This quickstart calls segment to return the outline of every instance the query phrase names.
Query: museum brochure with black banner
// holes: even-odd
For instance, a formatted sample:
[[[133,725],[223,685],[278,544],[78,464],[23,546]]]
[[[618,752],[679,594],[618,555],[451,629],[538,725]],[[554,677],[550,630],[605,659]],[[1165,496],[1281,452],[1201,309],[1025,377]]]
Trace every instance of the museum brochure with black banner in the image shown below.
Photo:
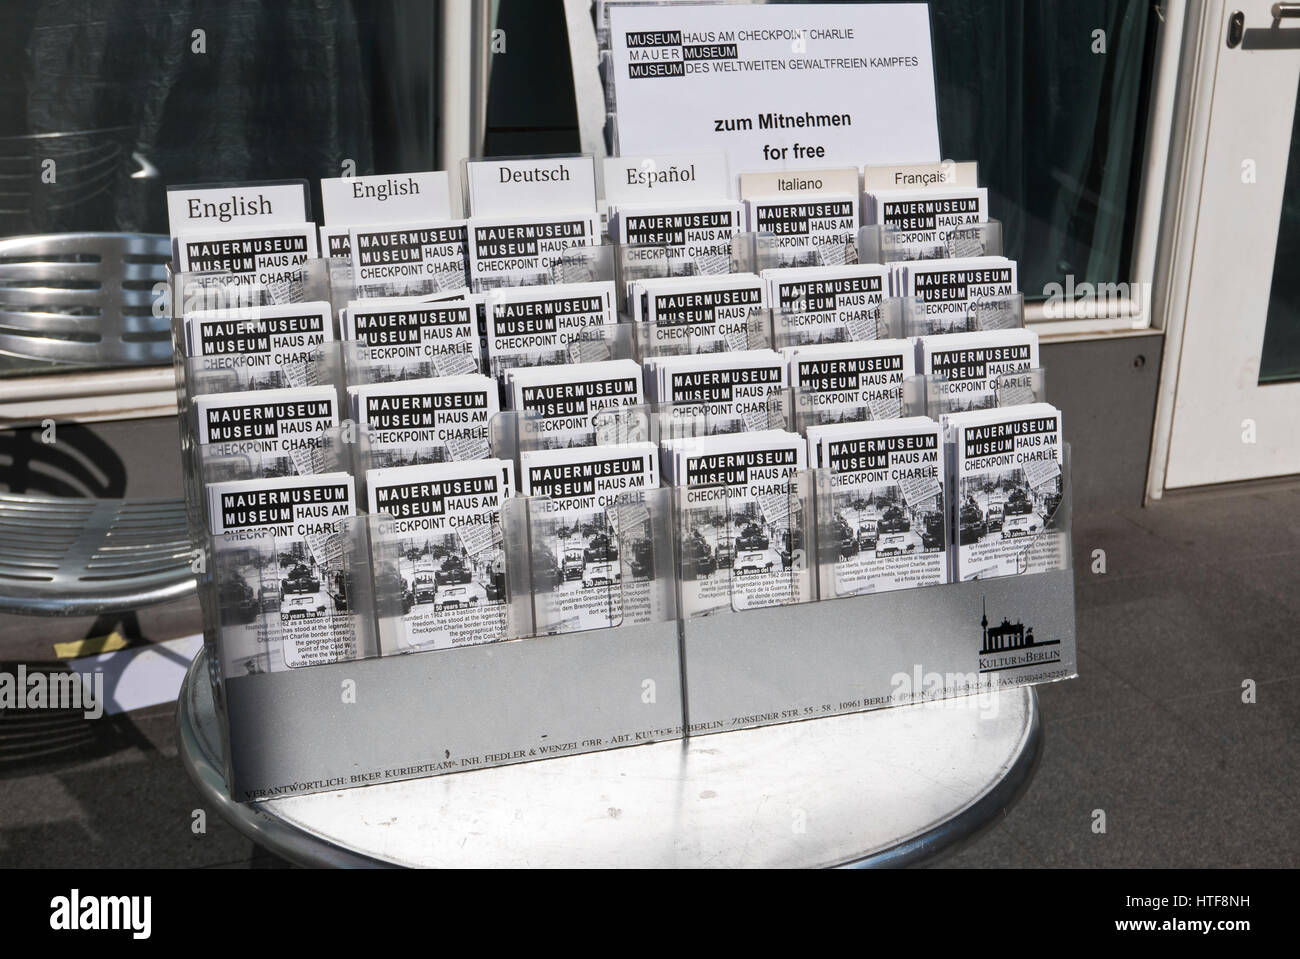
[[[763,281],[752,272],[716,276],[663,278],[643,281],[635,285],[638,296],[633,319],[647,322],[642,350],[652,354],[742,351],[750,348],[757,328],[753,318],[767,308]]]
[[[489,457],[489,424],[499,410],[498,387],[492,378],[479,374],[470,374],[360,385],[348,388],[354,421],[365,431],[364,448],[368,450],[369,465],[384,468],[480,459]]]
[[[354,659],[358,654],[355,624],[347,606],[346,521],[356,514],[353,478],[344,472],[304,476],[289,476],[209,483],[206,487],[209,523],[215,554],[211,559],[219,610],[224,674],[227,678]]]
[[[331,433],[339,428],[338,394],[333,386],[324,385],[315,387],[202,394],[192,398],[197,424],[197,437],[205,458],[218,457],[244,463],[248,470],[267,477],[316,474],[327,471],[331,459],[326,452],[332,442]]]
[[[618,320],[614,284],[611,280],[585,283],[552,284],[495,289],[487,296],[485,304],[489,372],[500,378],[509,367],[553,365],[573,362],[583,356],[585,339],[599,350],[606,335],[596,328],[615,324]]]
[[[302,286],[306,278],[303,263],[318,256],[317,228],[311,223],[249,227],[237,229],[215,229],[183,234],[174,239],[177,273],[214,273],[223,275],[213,280],[223,286],[237,288],[241,286],[262,288],[274,304],[292,303],[302,298]]]
[[[463,298],[429,299],[410,297],[351,300],[342,314],[341,330],[343,339],[355,341],[363,347],[364,362],[410,372],[414,375],[435,376],[461,375],[482,372],[477,312],[474,304]]]
[[[783,352],[790,364],[790,385],[795,390],[796,406],[802,425],[898,418],[902,416],[904,383],[915,372],[915,346],[908,340],[871,340],[867,341],[784,348]]]
[[[1037,332],[1019,328],[926,336],[918,340],[919,373],[931,378],[929,385],[929,412],[938,420],[951,413],[994,406],[1000,380],[1008,374],[1039,367],[1039,344]]]
[[[824,584],[831,576],[833,596],[878,592],[948,583],[948,557],[945,530],[945,470],[943,438],[939,424],[925,416],[897,420],[812,426],[806,430],[810,461],[814,467],[829,471],[830,503],[821,505],[819,560]]]
[[[509,408],[519,413],[520,447],[552,448],[600,445],[602,437],[617,439],[623,430],[616,410],[640,406],[645,403],[641,366],[629,358],[609,361],[534,367],[519,367],[505,371]]]
[[[378,296],[396,296],[467,289],[468,285],[468,237],[466,220],[447,220],[418,223],[371,224],[352,228],[350,232],[350,251],[354,282],[359,291]]]
[[[947,416],[944,426],[946,440],[952,444],[952,524],[954,544],[954,578],[961,581],[1062,569],[1068,567],[1068,530],[1061,528],[1057,514],[1063,495],[1061,412],[1046,402],[1027,404],[972,411]]]
[[[193,311],[183,315],[189,356],[197,359],[195,370],[204,373],[207,383],[217,382],[221,371],[229,371],[229,391],[318,386],[320,347],[334,340],[334,326],[328,301],[294,304]]]
[[[748,230],[758,235],[759,247],[770,261],[770,268],[782,268],[841,265],[856,262],[859,219],[859,199],[857,194],[803,193],[746,199]]]
[[[380,571],[375,586],[386,602],[399,602],[402,615],[395,642],[384,653],[449,648],[493,642],[506,639],[506,580],[500,512],[502,502],[515,491],[513,464],[506,460],[491,459],[370,469],[365,474],[368,511],[378,517],[374,531],[388,560],[397,559],[397,581]]]
[[[523,495],[537,497],[529,506],[533,605],[539,633],[560,633],[661,621],[672,613],[660,608],[662,592],[653,586],[656,560],[651,515],[644,502],[648,493],[659,486],[658,451],[650,442],[595,447],[524,450],[520,452],[520,479]]]
[[[978,236],[972,233],[969,242],[962,242],[961,227],[988,222],[988,189],[981,187],[940,187],[873,191],[863,192],[862,225],[878,225],[890,235],[881,237],[882,246],[886,246],[897,260],[928,259],[978,255],[982,244]]]
[[[972,331],[972,305],[981,300],[1002,300],[1019,292],[1016,262],[1001,256],[981,256],[977,257],[907,261],[891,265],[894,295],[917,300],[920,304],[920,316],[916,317],[924,326],[916,335],[932,335]]]
[[[806,466],[806,440],[797,434],[779,430],[762,430],[743,434],[702,436],[667,440],[662,443],[664,468],[668,480],[678,487],[680,599],[683,617],[691,618],[729,610],[743,610],[812,600],[811,565],[806,554],[806,537],[811,537],[812,509],[805,509],[793,480]]]
[[[855,264],[842,266],[763,269],[762,276],[767,288],[767,301],[773,311],[777,347],[834,342],[871,340],[883,337],[880,327],[882,300],[890,294],[888,268],[879,264]]]
[[[565,251],[573,247],[596,245],[600,235],[597,215],[592,212],[565,212],[561,213],[539,213],[527,216],[509,215],[475,216],[468,219],[469,273],[471,287],[476,291],[554,281],[553,274]]]
[[[644,358],[643,365],[647,399],[661,406],[660,426],[664,436],[734,433],[764,429],[785,423],[785,392],[788,387],[788,363],[782,355],[772,350],[760,349],[737,352],[686,354]]]
[[[744,230],[743,208],[734,201],[720,199],[716,202],[660,205],[625,205],[611,210],[607,230],[613,242],[637,249],[624,251],[624,265],[650,269],[652,264],[666,269],[670,263],[674,273],[688,272],[700,275],[726,274],[730,269],[733,238]]]

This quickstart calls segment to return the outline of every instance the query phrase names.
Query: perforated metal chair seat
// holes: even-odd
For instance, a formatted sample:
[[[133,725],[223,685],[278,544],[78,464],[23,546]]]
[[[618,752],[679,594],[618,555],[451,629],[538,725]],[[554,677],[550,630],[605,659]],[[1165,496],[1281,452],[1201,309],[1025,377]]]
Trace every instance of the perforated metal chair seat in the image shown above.
[[[170,317],[154,315],[155,287],[167,281],[166,266],[171,254],[167,236],[138,234],[76,233],[0,238],[0,355],[73,366],[144,366],[171,363]]]
[[[196,589],[185,509],[182,499],[131,500],[61,498],[0,494],[0,611],[21,614],[75,616],[124,611],[185,597]]]

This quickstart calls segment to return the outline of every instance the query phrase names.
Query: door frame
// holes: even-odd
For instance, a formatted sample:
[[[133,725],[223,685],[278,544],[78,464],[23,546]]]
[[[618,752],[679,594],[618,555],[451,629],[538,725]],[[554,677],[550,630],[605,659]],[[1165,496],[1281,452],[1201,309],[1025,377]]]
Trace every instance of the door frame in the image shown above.
[[[1168,169],[1152,297],[1153,327],[1163,330],[1165,338],[1147,476],[1146,502],[1158,500],[1164,496],[1190,291],[1216,81],[1219,60],[1225,48],[1221,38],[1221,26],[1227,0],[1188,0]]]

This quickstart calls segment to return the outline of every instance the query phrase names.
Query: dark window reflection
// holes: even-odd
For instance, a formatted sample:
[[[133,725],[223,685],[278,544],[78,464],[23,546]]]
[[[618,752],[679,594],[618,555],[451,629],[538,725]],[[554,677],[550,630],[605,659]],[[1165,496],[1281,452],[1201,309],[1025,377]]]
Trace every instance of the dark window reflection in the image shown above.
[[[1042,298],[1044,285],[1074,276],[1075,284],[1128,281],[1132,239],[1135,229],[1156,21],[1151,4],[1138,0],[1072,0],[1063,3],[1038,0],[936,0],[931,6],[942,151],[946,159],[979,161],[980,183],[988,186],[991,215],[1004,223],[1006,254],[1019,261],[1021,287],[1027,299]],[[1106,52],[1093,52],[1102,40]]]
[[[424,0],[276,0],[9,0],[0,7],[0,235],[88,230],[166,232],[164,187],[168,184],[234,180],[338,176],[346,159],[354,162],[357,174],[433,168],[437,6]],[[41,180],[53,159],[54,183]]]
[[[1266,383],[1300,380],[1300,91],[1298,93],[1279,230],[1261,360],[1259,382]]]

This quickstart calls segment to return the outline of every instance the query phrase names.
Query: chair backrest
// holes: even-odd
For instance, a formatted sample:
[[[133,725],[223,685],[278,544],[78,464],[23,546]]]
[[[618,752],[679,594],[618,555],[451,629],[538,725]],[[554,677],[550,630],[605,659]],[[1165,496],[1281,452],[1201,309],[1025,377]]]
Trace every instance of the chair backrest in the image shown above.
[[[165,267],[170,258],[170,244],[167,236],[147,234],[74,233],[16,237],[0,240],[0,355],[72,365],[117,366],[163,365],[171,362],[170,317],[154,315],[154,285],[167,280]]]

